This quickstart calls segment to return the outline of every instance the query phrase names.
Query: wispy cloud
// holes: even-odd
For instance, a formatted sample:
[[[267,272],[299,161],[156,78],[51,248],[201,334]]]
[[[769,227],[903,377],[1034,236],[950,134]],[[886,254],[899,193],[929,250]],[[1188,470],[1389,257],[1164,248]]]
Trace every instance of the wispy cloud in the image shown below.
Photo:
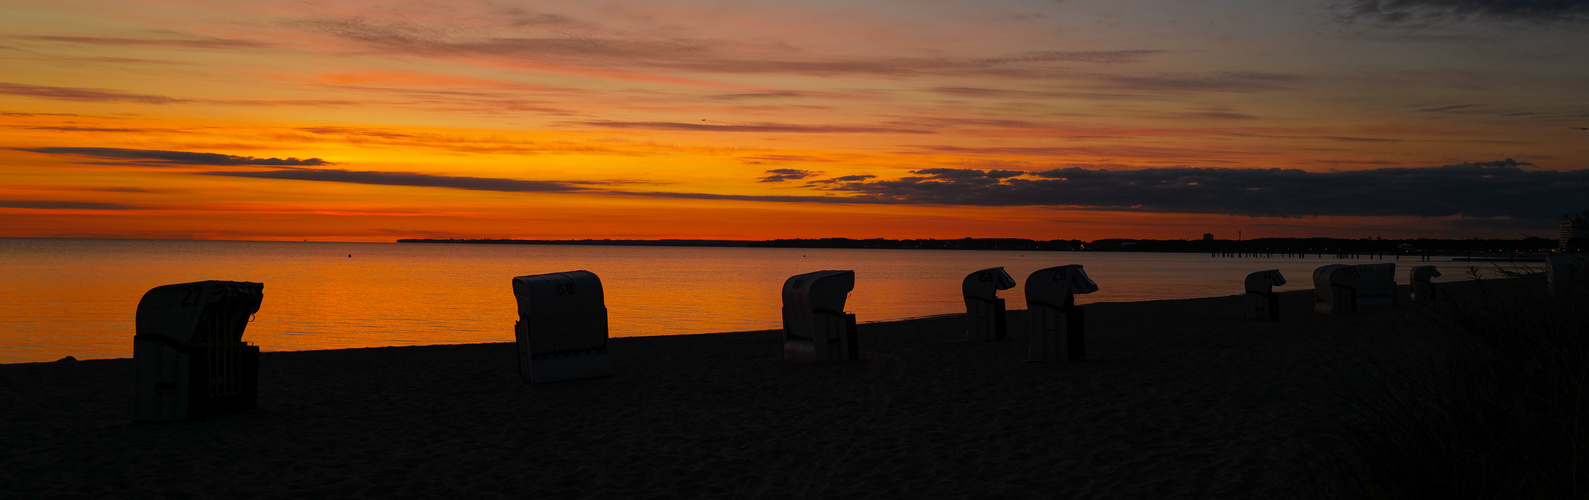
[[[260,47],[266,45],[255,41],[217,38],[185,34],[165,33],[165,38],[94,37],[66,36],[21,36],[13,37],[20,39],[75,44],[109,46],[161,46],[215,49],[230,49]]]
[[[834,160],[827,158],[805,155],[761,154],[763,155],[751,155],[740,158],[755,163],[818,163],[833,162]]]
[[[164,96],[123,92],[103,89],[43,86],[0,82],[0,94],[77,101],[104,102],[127,102],[147,104],[168,104],[184,102],[185,100]]]
[[[406,131],[375,127],[316,126],[299,128],[284,132],[272,132],[271,137],[277,140],[314,143],[323,142],[342,142],[365,146],[377,146],[399,148],[419,147],[460,153],[532,155],[537,154],[572,153],[630,155],[641,155],[656,151],[674,151],[677,147],[660,144],[635,144],[617,145],[594,142],[544,142],[516,140],[499,137],[479,137]]]
[[[878,176],[871,174],[854,174],[850,175],[840,176],[827,179],[815,179],[807,182],[807,186],[816,187],[820,189],[826,189],[834,186],[866,181],[871,179],[875,179]]]
[[[1396,25],[1423,25],[1456,21],[1525,21],[1546,23],[1563,22],[1581,22],[1589,20],[1589,3],[1581,0],[1351,0],[1337,6],[1343,11],[1341,20],[1345,22],[1368,21]]]
[[[1208,91],[1249,92],[1278,89],[1289,87],[1302,81],[1301,76],[1278,73],[1242,71],[1216,71],[1214,72],[1151,74],[1143,75],[1099,75],[1098,78],[1108,83],[1111,88],[1119,88],[1148,91]]]
[[[17,150],[44,154],[78,156],[103,159],[122,160],[132,160],[132,163],[147,165],[194,165],[217,166],[305,166],[328,165],[333,163],[317,158],[300,159],[296,158],[261,158],[211,153],[175,151],[84,147],[47,147],[43,148],[17,148]]]
[[[53,116],[81,116],[81,115],[70,113],[39,113],[17,112],[0,112],[0,116],[17,117]]]
[[[73,201],[34,200],[6,200],[0,199],[0,207],[9,208],[55,210],[142,210],[147,208],[145,207],[114,203]]]
[[[336,99],[280,99],[276,100],[256,99],[194,99],[148,94],[136,93],[105,89],[47,86],[0,82],[0,95],[10,95],[72,101],[103,102],[117,102],[164,105],[197,103],[202,104],[218,104],[244,106],[311,106],[316,107],[357,105],[355,101]]]
[[[786,169],[773,169],[765,171],[766,176],[759,178],[759,182],[767,183],[782,182],[793,180],[799,180],[817,176],[823,172],[797,169]]]
[[[360,171],[333,169],[302,169],[296,168],[270,171],[225,171],[203,172],[202,175],[328,182],[391,186],[430,187],[486,191],[513,192],[565,192],[585,190],[586,188],[571,182],[525,180],[463,176],[451,176],[419,173],[376,171]]]
[[[23,127],[29,130],[48,130],[70,132],[116,132],[120,133],[131,132],[146,132],[150,130],[146,129],[124,128],[92,127],[63,126],[37,126],[33,127]]]
[[[935,131],[925,129],[888,126],[824,125],[810,125],[775,123],[756,123],[726,124],[675,122],[586,121],[579,124],[604,128],[710,132],[751,132],[774,133],[890,133],[913,134],[931,134]]]
[[[546,69],[575,67],[643,71],[672,70],[696,73],[838,75],[915,75],[919,74],[962,75],[995,73],[1012,76],[1038,76],[1053,73],[1047,69],[1056,64],[1102,65],[1136,63],[1166,51],[1150,49],[1076,51],[1072,50],[1041,50],[990,57],[801,57],[799,50],[776,43],[774,48],[753,48],[744,42],[673,36],[643,36],[620,31],[604,32],[592,24],[556,15],[557,25],[574,28],[567,31],[537,29],[536,36],[495,35],[483,30],[479,36],[405,20],[390,20],[355,17],[306,19],[293,23],[305,30],[362,45],[365,49],[412,55],[450,58],[458,56],[487,57],[511,62],[540,64]]]

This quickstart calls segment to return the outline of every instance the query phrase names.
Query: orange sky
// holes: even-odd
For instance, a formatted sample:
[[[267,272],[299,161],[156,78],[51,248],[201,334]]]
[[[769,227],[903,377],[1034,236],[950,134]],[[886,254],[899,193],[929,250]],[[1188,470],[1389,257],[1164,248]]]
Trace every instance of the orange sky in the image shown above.
[[[1504,1],[1450,8],[1449,2],[1032,1],[946,2],[551,2],[463,1],[351,2],[106,2],[21,0],[0,8],[0,236],[391,241],[396,238],[768,238],[853,237],[1196,238],[1201,236],[1482,237],[1552,236],[1556,215],[1589,207],[1589,105],[1588,6],[1521,10]]]

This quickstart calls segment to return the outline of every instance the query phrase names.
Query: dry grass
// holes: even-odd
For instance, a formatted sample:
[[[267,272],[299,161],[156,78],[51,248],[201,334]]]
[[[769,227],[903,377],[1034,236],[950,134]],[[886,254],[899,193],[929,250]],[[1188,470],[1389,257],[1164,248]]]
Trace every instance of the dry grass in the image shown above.
[[[1383,393],[1364,398],[1355,408],[1358,419],[1347,424],[1350,447],[1323,459],[1338,481],[1331,481],[1331,494],[1367,498],[1443,498],[1447,499],[1538,498],[1589,498],[1589,423],[1584,420],[1589,404],[1589,293],[1582,284],[1551,297],[1541,275],[1513,276],[1528,285],[1514,289],[1481,288],[1477,294],[1437,303],[1440,333],[1450,342],[1449,361],[1413,375],[1385,381]]]

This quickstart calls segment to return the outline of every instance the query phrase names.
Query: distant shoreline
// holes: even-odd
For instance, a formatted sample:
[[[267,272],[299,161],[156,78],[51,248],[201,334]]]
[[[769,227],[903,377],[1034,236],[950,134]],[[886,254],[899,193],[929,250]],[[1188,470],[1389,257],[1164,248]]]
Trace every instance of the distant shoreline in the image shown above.
[[[1396,255],[1458,257],[1462,260],[1485,261],[1517,261],[1540,260],[1556,248],[1556,241],[1537,238],[1510,240],[1391,239],[1291,238],[1264,238],[1249,240],[1158,240],[1144,239],[1062,240],[1037,240],[1014,238],[911,239],[883,239],[817,238],[811,239],[738,240],[685,239],[588,239],[566,240],[490,239],[398,239],[397,243],[633,246],[846,249],[994,250],[1013,251],[1084,251],[1206,253],[1218,256],[1332,255],[1339,256],[1372,255]]]

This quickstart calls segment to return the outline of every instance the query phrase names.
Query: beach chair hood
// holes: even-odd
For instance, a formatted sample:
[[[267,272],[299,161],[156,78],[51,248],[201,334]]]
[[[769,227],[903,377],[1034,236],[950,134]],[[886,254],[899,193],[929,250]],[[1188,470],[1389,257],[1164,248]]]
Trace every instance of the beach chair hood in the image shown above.
[[[139,338],[167,343],[178,349],[184,349],[196,341],[195,336],[202,332],[217,338],[205,339],[215,341],[240,342],[250,317],[258,312],[262,303],[262,283],[213,280],[160,286],[150,290],[142,297],[136,310],[135,333]]]
[[[854,288],[855,278],[853,270],[824,270],[794,276],[787,279],[782,290],[783,301],[785,305],[812,312],[824,311],[839,314],[843,313],[847,296]]]
[[[963,280],[962,289],[964,297],[975,298],[990,301],[995,298],[997,290],[1005,290],[1013,288],[1016,284],[1013,278],[1007,273],[1003,267],[995,267],[977,271],[970,274]]]
[[[1287,282],[1279,270],[1266,270],[1252,273],[1247,276],[1245,280],[1245,289],[1249,292],[1254,292],[1267,294],[1272,292],[1272,287],[1285,285]]]
[[[1068,265],[1037,270],[1026,279],[1025,292],[1027,302],[1045,304],[1058,308],[1064,306],[1067,298],[1076,295],[1096,292],[1100,288],[1086,274],[1081,265]]]

